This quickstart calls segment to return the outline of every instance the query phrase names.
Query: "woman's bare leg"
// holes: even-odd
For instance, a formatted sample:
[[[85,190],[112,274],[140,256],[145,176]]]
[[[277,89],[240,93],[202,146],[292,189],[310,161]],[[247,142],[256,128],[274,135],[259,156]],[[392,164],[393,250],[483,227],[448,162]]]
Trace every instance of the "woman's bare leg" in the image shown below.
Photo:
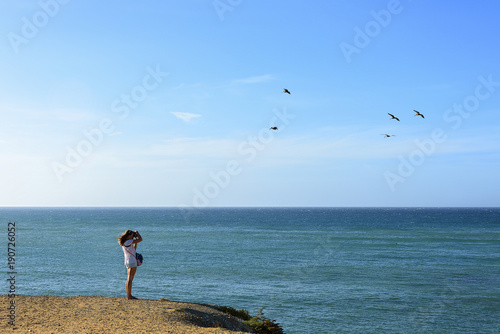
[[[133,267],[135,268],[128,268],[127,271],[126,291],[127,295],[127,299],[138,299],[135,297],[133,297],[131,292],[132,290],[132,282],[136,272],[137,268],[138,267]]]

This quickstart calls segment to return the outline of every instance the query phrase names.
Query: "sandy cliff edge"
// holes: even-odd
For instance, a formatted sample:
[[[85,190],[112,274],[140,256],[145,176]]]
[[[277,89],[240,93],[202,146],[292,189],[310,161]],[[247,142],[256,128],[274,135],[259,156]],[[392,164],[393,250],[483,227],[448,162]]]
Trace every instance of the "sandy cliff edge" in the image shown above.
[[[30,296],[16,295],[13,299],[6,295],[0,296],[3,311],[0,333],[122,333],[181,333],[185,334],[206,333],[252,333],[251,329],[243,323],[241,319],[221,312],[213,305],[169,301],[164,299],[156,300],[149,299],[129,300],[117,297],[87,296],[62,297],[58,296]],[[12,312],[15,317],[15,326],[9,323]],[[11,301],[14,301],[15,308],[13,312]]]

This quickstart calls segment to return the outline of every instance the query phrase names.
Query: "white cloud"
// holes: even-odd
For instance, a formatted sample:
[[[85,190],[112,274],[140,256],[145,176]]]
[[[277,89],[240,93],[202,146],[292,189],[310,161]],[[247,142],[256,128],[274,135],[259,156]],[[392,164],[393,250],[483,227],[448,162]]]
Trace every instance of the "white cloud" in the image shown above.
[[[114,136],[120,135],[123,133],[120,131],[117,131],[113,132],[109,134],[107,135],[111,137]]]
[[[267,74],[266,75],[256,76],[241,79],[237,79],[232,82],[235,84],[250,84],[266,82],[274,79],[273,75]]]
[[[186,122],[190,122],[192,118],[202,117],[201,116],[200,114],[196,114],[185,112],[171,112],[174,116]]]

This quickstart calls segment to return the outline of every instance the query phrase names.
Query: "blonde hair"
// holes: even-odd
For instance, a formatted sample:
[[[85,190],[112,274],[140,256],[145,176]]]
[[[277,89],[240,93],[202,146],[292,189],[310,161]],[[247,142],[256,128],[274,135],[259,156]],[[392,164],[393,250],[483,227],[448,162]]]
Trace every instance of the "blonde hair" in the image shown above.
[[[125,241],[127,240],[127,237],[131,234],[129,233],[133,233],[133,231],[131,230],[127,230],[117,238],[118,240],[118,244],[119,242],[120,246],[123,246]]]

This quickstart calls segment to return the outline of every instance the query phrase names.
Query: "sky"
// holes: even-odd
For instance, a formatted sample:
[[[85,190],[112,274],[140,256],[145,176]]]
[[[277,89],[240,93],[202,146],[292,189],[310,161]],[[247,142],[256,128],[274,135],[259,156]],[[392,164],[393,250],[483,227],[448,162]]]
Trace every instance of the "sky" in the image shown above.
[[[20,0],[0,2],[0,206],[170,206],[193,207],[243,206],[396,207],[407,206],[500,206],[500,166],[500,2],[493,1],[374,0],[370,1],[166,0],[133,1],[127,0]],[[426,118],[414,115],[418,109]]]

